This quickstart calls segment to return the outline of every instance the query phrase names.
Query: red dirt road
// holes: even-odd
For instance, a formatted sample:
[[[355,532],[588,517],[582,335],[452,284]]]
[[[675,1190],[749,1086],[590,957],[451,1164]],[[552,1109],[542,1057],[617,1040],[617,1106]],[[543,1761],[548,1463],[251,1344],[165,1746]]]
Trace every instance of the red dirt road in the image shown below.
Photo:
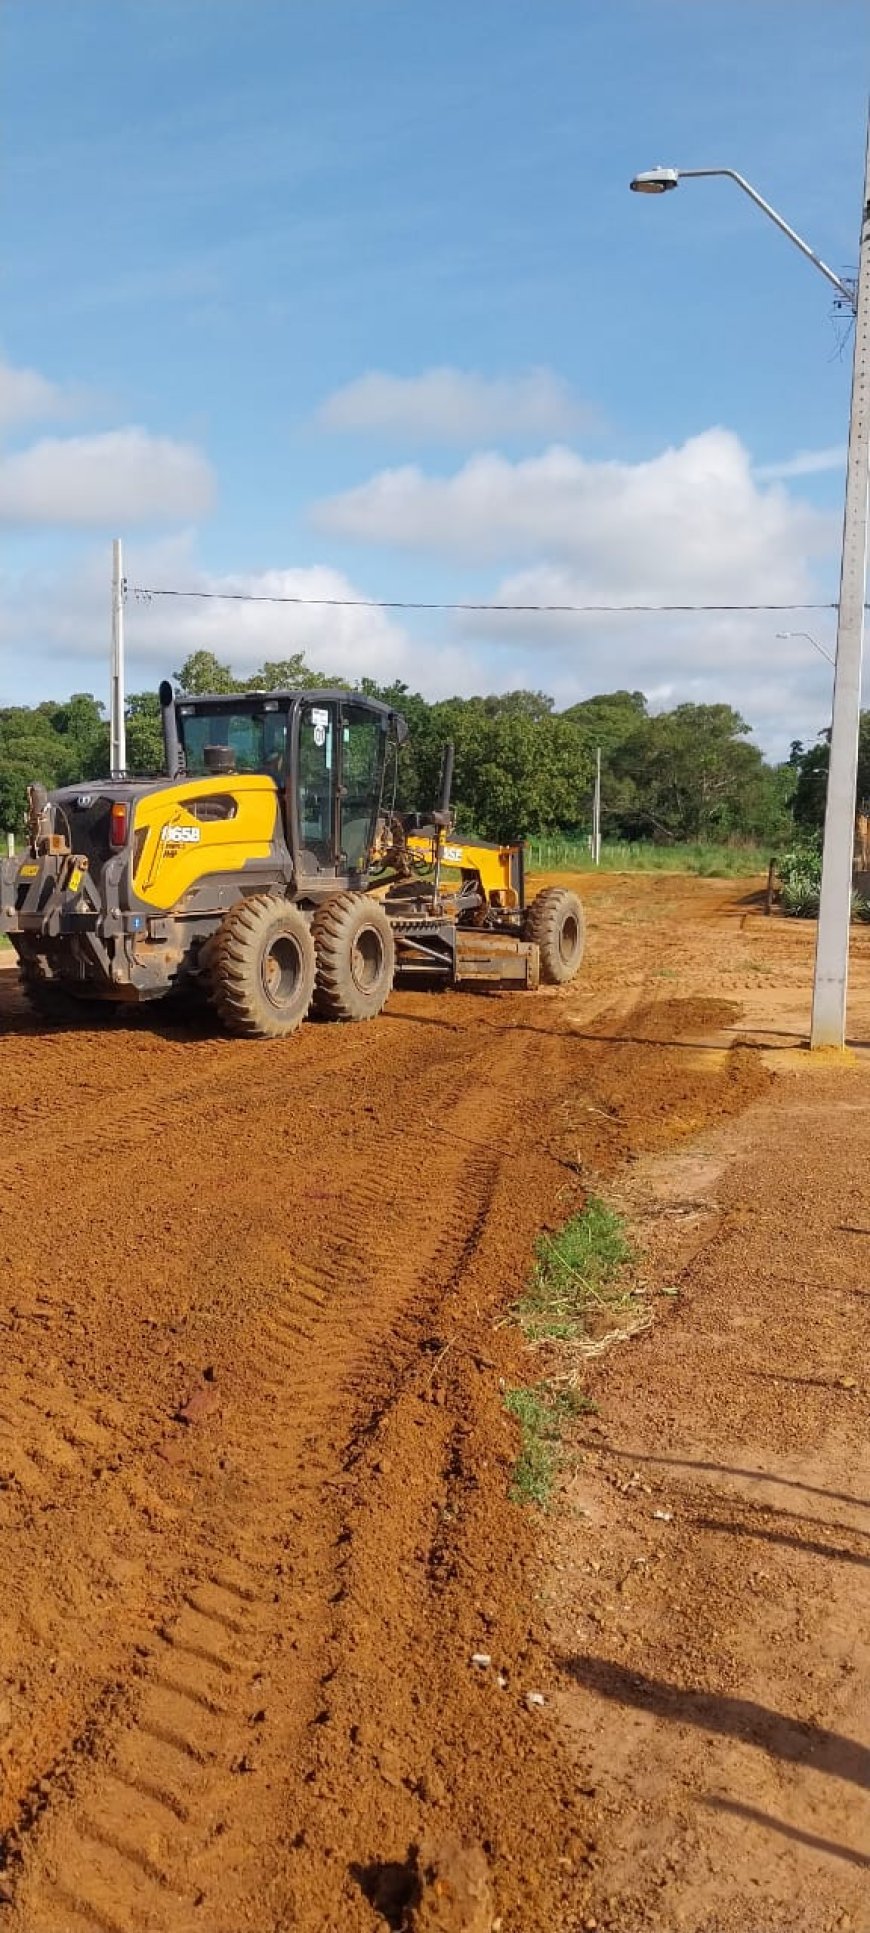
[[[619,1702],[592,1683],[561,1724],[525,1694],[554,1685],[565,1634],[541,1568],[540,1523],[507,1500],[515,1433],[502,1405],[503,1382],[529,1380],[528,1360],[504,1315],[523,1282],[536,1233],[565,1219],[602,1176],[619,1189],[640,1153],[668,1151],[763,1102],[773,1078],[760,1052],[733,1042],[743,1005],[769,1025],[792,975],[799,1001],[809,935],[754,921],[734,886],[671,879],[596,883],[588,969],[574,990],[530,996],[397,995],[380,1021],[359,1029],[310,1026],[288,1043],[237,1043],[153,1018],[40,1034],[19,1004],[12,976],[0,974],[2,1049],[0,1514],[5,1586],[0,1604],[0,1925],[12,1933],[317,1933],[401,1927],[570,1933],[610,1910],[593,1852],[617,1800],[590,1772],[592,1732],[625,1734]],[[480,1849],[492,1904],[448,1920],[445,1889],[420,1899],[412,1846],[443,1847],[453,1833]],[[616,1415],[635,1424],[648,1364],[631,1344],[613,1366]],[[755,975],[777,945],[779,1002]],[[686,1562],[683,1597],[720,1588]],[[667,1409],[655,1431],[691,1437],[694,1424]],[[506,1684],[469,1663],[479,1650],[496,1653]],[[646,1926],[649,1906],[632,1880],[631,1911]]]

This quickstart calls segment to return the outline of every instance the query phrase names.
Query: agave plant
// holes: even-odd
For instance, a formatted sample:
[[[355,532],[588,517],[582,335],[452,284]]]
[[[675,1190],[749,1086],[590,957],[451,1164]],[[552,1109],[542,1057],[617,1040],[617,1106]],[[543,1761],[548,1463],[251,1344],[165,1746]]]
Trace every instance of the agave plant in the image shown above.
[[[781,904],[785,913],[792,917],[813,918],[818,916],[821,878],[821,853],[814,847],[796,849],[784,855],[779,864]],[[870,923],[870,899],[856,891],[851,894],[851,912],[854,919]]]

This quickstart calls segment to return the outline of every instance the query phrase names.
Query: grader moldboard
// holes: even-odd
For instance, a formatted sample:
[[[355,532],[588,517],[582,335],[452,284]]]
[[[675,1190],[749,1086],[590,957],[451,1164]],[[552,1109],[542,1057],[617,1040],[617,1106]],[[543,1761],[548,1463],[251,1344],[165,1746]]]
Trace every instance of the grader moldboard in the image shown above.
[[[38,1013],[55,1015],[77,1002],[144,1002],[178,991],[202,990],[229,1031],[252,1038],[290,1035],[312,1010],[324,1018],[365,1021],[380,1013],[396,979],[528,987],[569,980],[579,969],[584,943],[583,911],[574,893],[553,887],[525,904],[522,844],[492,845],[456,835],[450,806],[452,747],[445,748],[439,805],[428,817],[397,815],[387,802],[391,766],[408,734],[405,719],[385,704],[339,690],[178,697],[167,681],[160,688],[167,776],[154,780],[95,781],[54,791],[30,787],[28,853],[0,862],[0,926],[17,952],[22,985]]]

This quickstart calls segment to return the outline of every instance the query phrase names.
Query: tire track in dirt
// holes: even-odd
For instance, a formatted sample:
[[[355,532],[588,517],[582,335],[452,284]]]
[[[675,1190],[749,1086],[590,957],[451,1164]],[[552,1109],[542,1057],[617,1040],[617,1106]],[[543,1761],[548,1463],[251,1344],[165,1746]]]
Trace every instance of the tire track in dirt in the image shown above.
[[[0,1496],[16,1534],[11,1589],[0,1609],[0,1649],[25,1682],[9,1770],[24,1807],[6,1848],[17,1893],[10,1933],[109,1933],[323,1929],[323,1875],[335,1882],[344,1933],[373,1926],[372,1907],[346,1876],[354,1859],[403,1852],[420,1823],[424,1774],[436,1784],[439,1742],[413,1700],[420,1686],[459,1755],[480,1687],[456,1683],[444,1655],[469,1637],[464,1540],[492,1480],[505,1513],[485,1525],[494,1598],[527,1549],[502,1493],[512,1437],[494,1379],[467,1351],[512,1295],[541,1221],[567,1213],[580,1188],[565,1148],[616,1158],[628,1143],[639,1075],[657,1132],[663,1102],[649,1073],[673,1052],[574,1037],[562,997],[401,996],[374,1028],[306,1030],[284,1049],[153,1039],[120,1104],[115,1090],[124,1040],[52,1034],[45,1066],[28,1043],[34,1112],[17,1137],[18,1176],[5,1191],[0,1247],[10,1243],[13,1354],[5,1429],[32,1461]],[[350,1736],[362,1698],[385,1735],[396,1737],[395,1686],[406,1700],[405,1731],[418,1742],[414,1790],[363,1768]],[[492,1804],[458,1769],[456,1805],[484,1841],[492,1832]],[[524,1713],[482,1719],[488,1750],[530,1748]],[[192,1390],[214,1389],[216,1412],[191,1427],[169,1421]],[[540,1770],[535,1789],[543,1848],[555,1791]],[[43,1246],[34,1253],[31,1190],[48,1214]],[[492,1785],[515,1813],[517,1790],[500,1767]],[[382,1448],[397,1433],[401,1487]],[[493,1440],[504,1446],[485,1486],[472,1471],[487,1468]],[[506,1366],[515,1344],[485,1341]],[[504,1860],[516,1869],[518,1843],[507,1834]]]
[[[248,1398],[259,1381],[261,1413],[270,1417],[247,1447],[260,1469],[245,1505],[245,1529],[221,1547],[221,1570],[194,1568],[174,1622],[160,1624],[145,1677],[104,1746],[107,1761],[61,1809],[54,1826],[43,1817],[33,1844],[48,1846],[44,1859],[27,1846],[19,1909],[24,1926],[118,1928],[116,1901],[127,1900],[135,1925],[186,1926],[215,1863],[225,1894],[229,1843],[222,1829],[213,1863],[207,1842],[229,1769],[244,1777],[252,1717],[239,1693],[253,1688],[257,1665],[279,1641],[286,1616],[286,1591],[263,1591],[271,1568],[286,1569],[287,1498],[293,1496],[294,1534],[289,1562],[295,1596],[327,1604],[334,1565],[334,1504],[322,1491],[335,1471],[335,1410],[370,1388],[389,1328],[388,1370],[416,1344],[421,1286],[426,1310],[474,1242],[487,1214],[486,1183],[493,1157],[469,1157],[462,1127],[467,1107],[461,1095],[455,1107],[460,1138],[438,1177],[442,1204],[422,1228],[417,1214],[412,1266],[398,1215],[404,1183],[386,1198],[377,1174],[360,1175],[344,1197],[348,1228],[328,1236],[314,1265],[293,1264],[293,1308],[284,1305],[281,1287],[259,1306],[256,1357],[246,1365]],[[293,1660],[298,1699],[284,1683],[284,1703],[302,1713],[316,1629],[308,1613],[305,1651]],[[444,1207],[454,1208],[460,1176],[463,1200],[456,1228],[444,1233]],[[184,1857],[174,1858],[172,1821],[184,1824]],[[509,1103],[495,1096],[494,1111],[501,1117]],[[298,1463],[306,1464],[306,1484],[298,1484]],[[201,1871],[191,1884],[199,1844]]]

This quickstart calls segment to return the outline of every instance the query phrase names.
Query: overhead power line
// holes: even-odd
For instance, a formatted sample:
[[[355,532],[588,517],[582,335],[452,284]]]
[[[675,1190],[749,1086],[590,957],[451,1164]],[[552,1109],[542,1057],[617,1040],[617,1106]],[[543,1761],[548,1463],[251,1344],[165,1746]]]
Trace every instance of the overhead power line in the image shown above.
[[[343,598],[339,597],[267,594],[160,587],[129,586],[129,593],[139,600],[147,602],[155,598],[180,598],[292,606],[392,610],[478,613],[575,614],[582,615],[711,613],[837,611],[837,602],[758,602],[736,603],[694,602],[676,603],[537,603],[459,602],[427,600]]]

